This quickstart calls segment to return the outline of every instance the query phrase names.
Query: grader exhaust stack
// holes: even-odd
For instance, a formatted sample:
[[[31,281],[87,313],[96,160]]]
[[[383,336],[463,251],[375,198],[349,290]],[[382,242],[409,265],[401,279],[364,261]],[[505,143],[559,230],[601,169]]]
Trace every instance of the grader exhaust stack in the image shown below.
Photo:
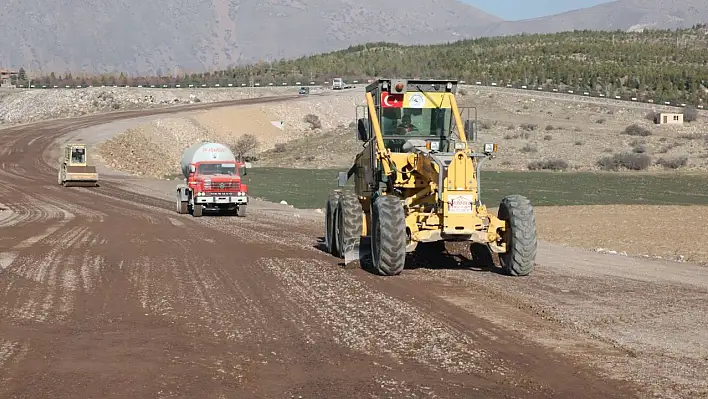
[[[453,80],[426,80],[380,79],[366,87],[366,106],[357,122],[358,139],[364,143],[362,151],[356,156],[352,168],[339,174],[339,187],[345,187],[349,178],[354,180],[354,191],[337,190],[330,195],[326,207],[325,243],[328,251],[348,263],[369,256],[373,268],[383,275],[397,275],[404,269],[407,253],[414,252],[420,243],[460,241],[485,245],[492,252],[498,253],[503,270],[509,275],[528,275],[534,266],[537,246],[535,217],[530,201],[521,195],[510,195],[502,198],[497,215],[491,214],[481,200],[480,168],[484,160],[497,154],[497,144],[486,144],[476,152],[467,137],[475,138],[476,111],[475,120],[463,119],[462,112],[471,109],[458,107],[455,96],[457,82]]]
[[[58,174],[58,184],[67,187],[98,187],[98,174],[95,166],[88,166],[87,149],[86,144],[76,144],[68,143],[63,146],[62,153],[59,161]]]

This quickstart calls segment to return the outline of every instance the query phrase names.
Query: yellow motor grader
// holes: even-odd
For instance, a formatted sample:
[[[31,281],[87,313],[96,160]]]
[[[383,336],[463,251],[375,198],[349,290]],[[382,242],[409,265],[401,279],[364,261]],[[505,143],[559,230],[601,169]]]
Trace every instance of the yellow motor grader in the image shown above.
[[[98,181],[98,174],[95,166],[88,166],[87,150],[87,146],[83,144],[67,143],[62,146],[58,169],[58,184],[67,187],[95,187],[99,186]]]
[[[371,264],[380,275],[399,275],[405,267],[407,253],[415,251],[418,244],[445,241],[462,241],[486,245],[490,251],[498,254],[502,269],[507,275],[522,276],[530,274],[534,266],[537,248],[536,223],[532,204],[525,196],[510,194],[501,200],[497,215],[493,215],[481,201],[480,167],[484,160],[496,156],[497,144],[484,144],[480,151],[474,151],[471,144],[476,141],[476,118],[463,120],[463,113],[468,117],[473,108],[459,108],[456,100],[457,80],[378,79],[366,87],[366,105],[357,109],[357,133],[363,147],[348,172],[339,173],[339,189],[330,194],[326,205],[325,230],[325,243],[328,252],[344,260],[346,264],[370,255]],[[341,190],[351,177],[354,181],[354,192]]]

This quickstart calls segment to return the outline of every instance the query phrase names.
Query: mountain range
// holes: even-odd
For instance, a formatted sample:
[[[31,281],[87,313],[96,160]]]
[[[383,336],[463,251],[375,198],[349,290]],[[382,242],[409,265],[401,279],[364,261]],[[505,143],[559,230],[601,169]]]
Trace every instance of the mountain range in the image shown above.
[[[626,30],[679,28],[708,22],[708,2],[696,0],[620,0],[592,7],[539,18],[517,21],[507,21],[456,0],[154,0],[150,1],[118,0],[107,2],[96,0],[66,0],[55,3],[38,0],[22,0],[0,10],[0,67],[17,69],[22,67],[32,75],[70,72],[74,75],[121,72],[144,75],[182,73],[224,69],[232,65],[297,57],[346,48],[351,45],[383,41],[404,44],[432,44],[486,36],[499,36],[526,33],[551,33],[570,30]]]

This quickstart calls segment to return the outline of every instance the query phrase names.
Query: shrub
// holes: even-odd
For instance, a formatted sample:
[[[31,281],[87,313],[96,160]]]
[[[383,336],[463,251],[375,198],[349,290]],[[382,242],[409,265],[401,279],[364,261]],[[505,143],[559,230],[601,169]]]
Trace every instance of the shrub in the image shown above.
[[[538,151],[537,147],[536,146],[529,143],[526,143],[520,150],[521,152],[526,153],[534,153]]]
[[[276,143],[274,147],[274,152],[279,153],[285,152],[286,150],[286,145],[283,143]]]
[[[547,125],[545,128],[546,131],[550,131],[555,129],[556,128],[552,125]]]
[[[580,140],[576,140],[574,143],[575,146],[581,146],[585,144],[584,141]]]
[[[538,125],[529,123],[525,123],[520,125],[521,128],[526,131],[533,131],[537,129]]]
[[[656,161],[656,164],[668,169],[678,169],[687,165],[688,161],[688,157],[686,155],[668,159],[666,158],[661,158]]]
[[[245,156],[249,153],[253,151],[258,147],[259,143],[255,135],[251,134],[245,134],[238,139],[231,148],[237,158],[243,160]]]
[[[560,159],[552,159],[548,160],[540,160],[531,162],[526,166],[530,170],[545,170],[564,171],[568,169],[569,167],[568,163],[564,160]]]
[[[658,114],[656,111],[652,110],[653,111],[649,111],[645,116],[645,119],[650,121],[655,122]]]
[[[644,170],[648,169],[652,162],[652,160],[650,156],[646,154],[624,153],[621,153],[603,157],[597,161],[597,165],[603,170],[610,171],[617,171],[621,169],[636,170]]]
[[[543,139],[546,141],[551,141],[553,137],[552,135],[548,134],[549,135],[545,135]]]
[[[638,154],[642,154],[646,153],[647,149],[646,149],[645,145],[641,144],[639,145],[637,145],[632,148],[632,152]]]
[[[602,118],[598,119],[596,121],[597,124],[604,124],[606,121],[606,119]]]
[[[697,120],[698,118],[698,111],[694,108],[690,106],[688,106],[684,108],[683,116],[684,114],[684,121],[687,122],[692,122]]]
[[[624,131],[623,130],[623,134],[631,136],[639,136],[644,137],[653,135],[651,131],[636,124],[632,124],[632,125],[626,127]]]
[[[303,117],[304,122],[310,124],[310,129],[314,130],[322,128],[322,124],[319,117],[316,115],[312,114],[308,114]]]
[[[677,136],[679,139],[694,140],[695,140],[705,136],[704,135],[699,133],[684,133],[686,134],[681,134]]]

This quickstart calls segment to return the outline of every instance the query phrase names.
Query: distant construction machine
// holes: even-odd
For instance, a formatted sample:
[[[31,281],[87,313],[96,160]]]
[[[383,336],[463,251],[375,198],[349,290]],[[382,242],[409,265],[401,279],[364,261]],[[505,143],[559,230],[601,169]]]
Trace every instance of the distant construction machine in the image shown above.
[[[453,80],[425,80],[379,79],[366,87],[366,105],[357,110],[358,138],[364,145],[349,171],[339,173],[339,186],[344,188],[349,178],[354,177],[354,193],[337,190],[331,194],[326,205],[325,243],[329,252],[345,260],[345,264],[369,255],[374,269],[381,275],[397,275],[404,269],[407,253],[415,250],[418,244],[439,243],[428,247],[443,254],[445,241],[461,241],[483,245],[486,254],[481,257],[493,262],[492,252],[498,253],[503,271],[508,275],[519,276],[528,275],[534,266],[537,247],[535,216],[531,202],[521,195],[509,195],[502,199],[496,216],[490,213],[481,200],[480,168],[483,161],[497,154],[497,144],[484,144],[482,151],[473,151],[469,143],[476,140],[476,108],[474,120],[464,119],[455,97],[457,82]],[[371,245],[360,245],[362,238],[368,238]],[[463,109],[469,118],[471,107]]]
[[[85,144],[67,143],[62,146],[62,153],[59,160],[58,175],[58,184],[67,187],[95,187],[99,186],[98,181],[98,174],[95,166],[88,166],[87,147]]]

